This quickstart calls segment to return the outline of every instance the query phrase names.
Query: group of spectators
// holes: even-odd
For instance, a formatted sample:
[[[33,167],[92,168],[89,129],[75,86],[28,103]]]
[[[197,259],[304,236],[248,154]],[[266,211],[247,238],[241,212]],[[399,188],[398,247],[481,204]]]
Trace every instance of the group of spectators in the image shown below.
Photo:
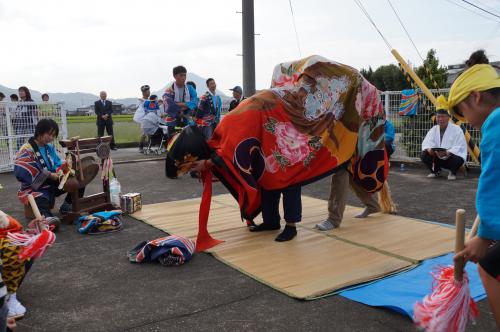
[[[206,81],[207,92],[198,98],[195,82],[187,81],[187,69],[183,66],[175,66],[172,71],[174,82],[169,86],[161,97],[151,94],[150,85],[145,85],[141,86],[141,90],[142,96],[139,100],[139,106],[134,116],[134,121],[141,125],[141,137],[139,149],[142,153],[148,139],[152,139],[163,134],[167,136],[167,140],[173,136],[178,129],[190,124],[199,127],[204,137],[208,140],[212,135],[214,130],[221,120],[222,101],[221,97],[217,93],[217,85],[215,79],[209,77]],[[244,98],[241,86],[235,86],[232,90],[234,99],[230,103],[229,111],[234,110]]]
[[[45,93],[41,95],[42,103],[35,103],[32,98],[30,90],[25,85],[18,88],[18,93],[10,94],[10,102],[15,105],[10,114],[13,132],[13,135],[22,136],[17,139],[15,148],[18,150],[28,137],[33,134],[36,125],[40,117],[40,115],[45,116],[49,115],[54,109],[54,105],[49,104],[49,95]],[[2,109],[0,112],[0,135],[7,136],[7,128],[5,125],[6,110]],[[0,91],[0,102],[6,101],[6,95]]]

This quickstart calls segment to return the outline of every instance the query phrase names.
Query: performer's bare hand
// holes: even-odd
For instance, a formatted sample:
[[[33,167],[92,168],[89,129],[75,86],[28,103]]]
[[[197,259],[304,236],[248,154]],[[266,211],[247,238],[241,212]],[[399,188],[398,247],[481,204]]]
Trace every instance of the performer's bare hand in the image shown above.
[[[427,152],[430,156],[434,156],[435,155],[435,151],[430,148],[429,148],[426,150]]]
[[[50,173],[49,177],[51,180],[58,181],[59,179],[59,174],[57,173]]]
[[[477,263],[486,253],[488,249],[492,242],[491,240],[481,238],[475,235],[472,239],[468,240],[465,244],[465,248],[454,256],[454,260],[463,259],[467,262],[467,261],[471,261]]]

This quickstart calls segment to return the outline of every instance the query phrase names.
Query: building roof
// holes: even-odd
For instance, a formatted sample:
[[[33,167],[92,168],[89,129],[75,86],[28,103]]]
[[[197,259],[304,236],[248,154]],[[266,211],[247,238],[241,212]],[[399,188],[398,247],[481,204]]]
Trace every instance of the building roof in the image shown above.
[[[447,68],[448,77],[447,82],[448,85],[451,85],[460,74],[462,72],[465,70],[465,64],[456,64],[454,65],[449,65]],[[500,61],[496,61],[494,62],[490,62],[490,64],[494,66],[499,74],[500,76]]]

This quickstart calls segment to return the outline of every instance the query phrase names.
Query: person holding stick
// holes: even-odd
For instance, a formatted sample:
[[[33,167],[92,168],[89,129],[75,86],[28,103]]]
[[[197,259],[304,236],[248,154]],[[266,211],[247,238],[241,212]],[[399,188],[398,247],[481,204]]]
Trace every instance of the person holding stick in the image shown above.
[[[42,119],[37,123],[34,136],[29,139],[20,149],[15,156],[14,167],[14,174],[21,185],[17,195],[23,204],[27,205],[27,196],[31,194],[33,195],[42,215],[46,217],[53,217],[51,210],[55,202],[55,198],[65,193],[65,191],[59,188],[60,174],[58,171],[63,165],[63,163],[57,154],[54,146],[52,143],[58,135],[59,131],[57,123],[51,119]],[[71,196],[69,192],[60,208],[60,213],[65,214],[71,210]],[[79,188],[79,196],[83,197],[85,188]],[[58,219],[53,221],[58,223]]]
[[[472,236],[465,244],[465,248],[456,254],[455,260],[461,259],[478,263],[478,270],[488,298],[498,328],[500,329],[500,216],[497,210],[500,205],[500,186],[498,186],[498,180],[500,176],[500,170],[498,166],[500,162],[500,77],[494,67],[486,63],[474,62],[472,56],[468,63],[469,69],[463,72],[455,81],[450,90],[448,101],[441,95],[438,100],[445,103],[450,111],[459,119],[468,121],[472,126],[481,130],[482,138],[480,145],[482,170],[479,180],[476,198],[476,207],[480,221],[476,235]]]

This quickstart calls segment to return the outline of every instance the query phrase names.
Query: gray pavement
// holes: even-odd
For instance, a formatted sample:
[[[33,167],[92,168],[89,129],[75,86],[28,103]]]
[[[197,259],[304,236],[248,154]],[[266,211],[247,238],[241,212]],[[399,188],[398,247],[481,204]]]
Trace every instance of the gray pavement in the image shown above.
[[[127,148],[120,148],[114,151],[111,151],[111,155],[114,162],[117,163],[129,162],[134,161],[157,160],[165,158],[165,152],[161,155],[153,154],[145,154],[139,153],[138,147],[129,147]]]
[[[125,252],[140,241],[161,236],[163,232],[127,216],[124,230],[117,233],[95,236],[85,236],[77,233],[75,226],[63,225],[56,242],[43,258],[36,262],[18,293],[20,300],[29,309],[25,318],[19,322],[19,331],[229,331],[237,330],[266,331],[415,331],[413,324],[407,318],[388,310],[368,307],[337,296],[311,301],[299,301],[288,297],[236,271],[206,254],[198,254],[186,265],[176,268],[170,268],[152,264],[135,265],[128,262]],[[425,170],[407,165],[405,172],[399,172],[399,164],[394,163],[390,180],[392,192],[401,215],[452,224],[455,208],[466,208],[469,225],[474,216],[474,197],[477,184],[477,173],[450,183],[445,178],[427,179]],[[141,192],[144,204],[190,198],[200,196],[201,186],[198,181],[187,176],[176,180],[167,180],[164,175],[164,163],[160,161],[118,164],[116,170],[124,192]],[[11,173],[0,174],[0,182],[5,188],[1,193],[0,208],[22,220],[22,208],[15,195],[17,184]],[[481,316],[475,325],[469,331],[496,331],[495,325],[486,301],[479,302]],[[303,194],[323,199],[328,199],[329,178],[304,187]],[[214,195],[228,192],[219,184],[214,185]],[[359,202],[351,193],[347,203],[360,206]],[[89,187],[89,194],[99,189],[95,180]],[[123,160],[131,159],[122,149]]]

